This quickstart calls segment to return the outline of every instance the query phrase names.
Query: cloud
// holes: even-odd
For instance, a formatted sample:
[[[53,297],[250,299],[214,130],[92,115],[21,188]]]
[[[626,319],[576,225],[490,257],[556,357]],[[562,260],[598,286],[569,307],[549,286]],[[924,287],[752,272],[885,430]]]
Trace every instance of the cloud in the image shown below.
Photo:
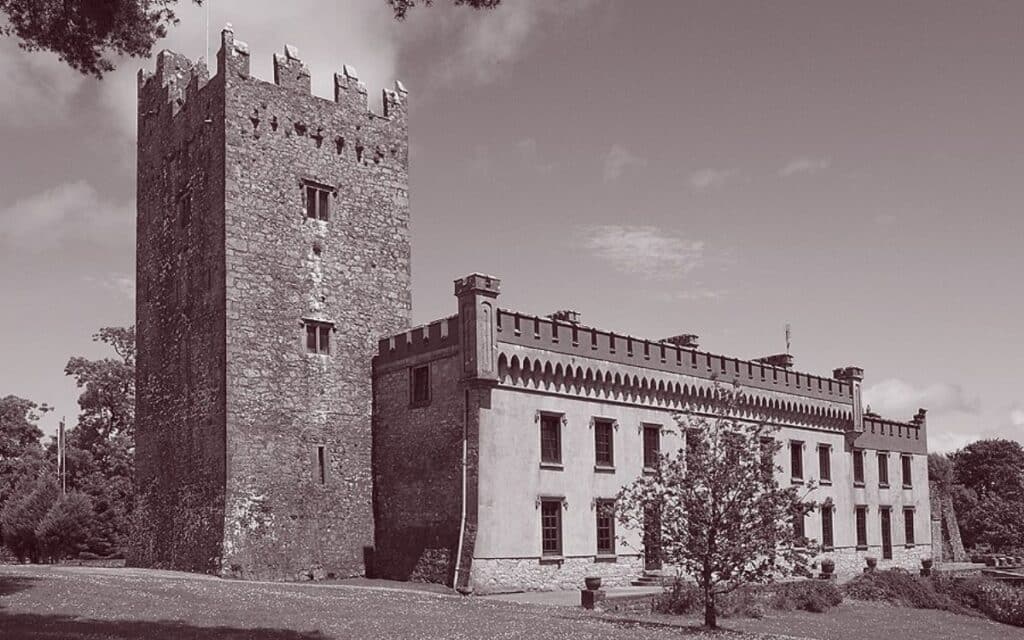
[[[414,35],[409,42],[433,41],[446,43],[446,51],[440,64],[435,65],[428,83],[433,89],[463,81],[486,85],[500,77],[502,70],[520,59],[535,33],[562,20],[578,20],[580,12],[596,4],[596,0],[515,0],[500,3],[495,9],[484,11],[457,11],[427,10],[411,12],[407,23]]]
[[[0,211],[0,248],[9,253],[39,253],[82,246],[119,247],[131,246],[134,235],[134,206],[127,204],[118,205],[101,199],[94,188],[84,180],[62,184],[45,191],[20,200]]]
[[[722,187],[728,181],[738,175],[738,169],[721,169],[705,168],[696,171],[690,174],[688,182],[693,190],[699,192],[711,189],[716,189]]]
[[[808,157],[805,156],[792,159],[786,165],[779,169],[778,174],[782,177],[789,177],[801,174],[813,174],[818,173],[827,169],[831,166],[831,159],[824,157]]]
[[[703,265],[705,261],[704,242],[687,240],[670,234],[654,226],[635,226],[601,225],[585,229],[582,234],[582,246],[599,258],[608,262],[621,271],[645,276],[666,278],[686,274]]]
[[[726,289],[717,289],[701,287],[695,287],[697,288],[676,290],[662,291],[657,294],[658,299],[665,302],[680,301],[695,301],[716,302],[720,301],[729,295],[730,291]]]
[[[870,404],[873,410],[887,417],[898,419],[911,416],[921,407],[928,409],[930,413],[957,413],[978,414],[981,408],[979,399],[968,395],[959,385],[947,383],[938,383],[922,388],[918,388],[904,381],[896,379],[887,379],[865,389],[863,395],[865,404]]]
[[[103,288],[117,293],[134,302],[136,298],[136,293],[135,278],[122,274],[112,273],[102,277],[88,276],[84,276],[83,280],[88,283],[97,285]]]
[[[1024,407],[1016,407],[1010,410],[1010,424],[1014,427],[1024,428]]]
[[[21,128],[45,124],[54,120],[68,117],[73,103],[72,99],[88,79],[71,69],[54,55],[46,52],[26,52],[18,48],[15,37],[0,38],[0,75],[4,80],[5,88],[0,93],[0,112],[3,116],[3,127]]]
[[[609,182],[617,180],[622,176],[626,169],[633,167],[641,167],[646,166],[647,160],[632,153],[620,145],[616,144],[603,156],[603,177],[605,182]]]
[[[546,162],[542,159],[537,147],[537,141],[533,138],[527,138],[516,143],[516,148],[524,162],[534,169],[542,173],[550,173],[557,167],[556,163]]]

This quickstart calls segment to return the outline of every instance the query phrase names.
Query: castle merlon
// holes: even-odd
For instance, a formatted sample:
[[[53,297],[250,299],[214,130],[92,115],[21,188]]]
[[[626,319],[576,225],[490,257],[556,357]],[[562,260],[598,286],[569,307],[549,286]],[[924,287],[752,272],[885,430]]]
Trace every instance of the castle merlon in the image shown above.
[[[187,56],[167,50],[157,53],[156,67],[154,73],[140,68],[138,75],[138,89],[140,94],[145,90],[168,90],[167,102],[173,103],[176,112],[194,92],[202,88],[210,78],[206,63],[203,59],[192,62]],[[370,110],[367,100],[367,89],[352,66],[344,64],[342,71],[334,74],[334,101],[357,111],[363,111],[375,117],[404,120],[407,112],[408,91],[403,83],[396,80],[393,87],[382,89],[383,113],[377,114]],[[282,88],[312,96],[310,70],[300,57],[298,49],[292,45],[285,45],[283,52],[273,54],[274,84]],[[249,44],[235,38],[233,27],[229,22],[221,32],[221,47],[217,54],[217,75],[232,73],[241,78],[251,78]]]

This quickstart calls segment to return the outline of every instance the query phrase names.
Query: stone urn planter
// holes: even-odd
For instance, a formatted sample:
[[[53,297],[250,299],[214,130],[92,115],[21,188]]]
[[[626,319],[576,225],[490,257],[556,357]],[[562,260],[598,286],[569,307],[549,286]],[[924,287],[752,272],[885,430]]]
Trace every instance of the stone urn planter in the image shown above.
[[[925,558],[921,560],[921,570],[920,575],[925,577],[930,576],[932,572],[933,562],[933,558]]]
[[[585,585],[587,590],[592,591],[596,591],[600,589],[602,582],[602,578],[599,576],[589,576],[584,578]]]
[[[821,561],[821,573],[820,577],[823,579],[829,579],[833,576],[835,568],[835,563],[833,559],[829,558],[826,558]]]
[[[865,557],[866,566],[863,572],[870,572],[875,570],[877,567],[878,558],[871,556]]]

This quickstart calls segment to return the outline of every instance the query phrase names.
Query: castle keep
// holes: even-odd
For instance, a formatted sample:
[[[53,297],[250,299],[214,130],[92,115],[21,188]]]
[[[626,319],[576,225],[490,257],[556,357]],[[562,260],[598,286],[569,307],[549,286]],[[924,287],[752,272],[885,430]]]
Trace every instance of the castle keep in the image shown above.
[[[407,95],[401,84],[383,94],[382,114],[369,111],[366,90],[349,66],[334,76],[334,100],[312,96],[309,72],[292,46],[275,56],[273,84],[250,76],[248,47],[225,28],[215,74],[175,53],[159,53],[155,73],[139,76],[137,268],[137,526],[132,542],[131,563],[258,579],[312,579],[368,574],[397,579],[430,581],[481,591],[578,587],[584,576],[599,575],[618,586],[660,565],[657,531],[619,531],[599,507],[626,484],[687,442],[673,417],[682,410],[713,416],[713,385],[735,382],[746,392],[742,418],[778,425],[780,485],[819,481],[815,510],[796,526],[821,543],[841,574],[859,571],[865,556],[877,556],[880,565],[913,568],[922,557],[932,557],[925,411],[902,421],[884,419],[861,408],[862,369],[846,366],[824,377],[795,370],[788,353],[746,360],[702,351],[692,334],[652,341],[586,326],[573,311],[540,316],[499,308],[500,279],[476,273],[455,281],[456,313],[411,330]]]
[[[249,74],[249,50],[227,27],[223,32],[215,77],[178,54],[161,52],[154,75],[140,73],[138,130],[137,313],[138,342],[137,475],[143,526],[134,536],[133,563],[253,578],[292,578],[363,574],[365,551],[373,545],[371,458],[371,360],[379,336],[408,328],[411,303],[405,90],[384,91],[383,114],[368,111],[366,90],[350,67],[335,75],[334,101],[310,95],[310,73],[292,46],[274,57],[274,84]]]

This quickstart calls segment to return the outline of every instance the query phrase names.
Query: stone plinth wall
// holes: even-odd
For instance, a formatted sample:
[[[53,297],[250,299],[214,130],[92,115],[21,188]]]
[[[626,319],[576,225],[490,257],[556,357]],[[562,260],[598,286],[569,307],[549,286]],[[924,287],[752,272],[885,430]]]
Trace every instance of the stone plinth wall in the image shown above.
[[[873,545],[866,550],[859,550],[852,548],[840,548],[823,554],[816,559],[831,558],[835,563],[835,572],[838,578],[843,579],[851,578],[861,573],[866,566],[866,557],[873,557],[878,559],[877,569],[882,570],[896,568],[901,568],[915,574],[921,569],[921,560],[925,558],[932,558],[932,550],[930,544],[921,544],[910,548],[893,546],[893,557],[890,561],[882,559],[882,547]],[[815,568],[815,576],[819,570]]]
[[[584,588],[584,578],[590,576],[602,576],[602,588],[627,586],[644,572],[641,556],[618,556],[616,562],[595,561],[593,556],[565,558],[562,562],[542,562],[537,558],[501,559],[473,558],[471,581],[474,591],[478,593],[490,593],[579,589]]]

